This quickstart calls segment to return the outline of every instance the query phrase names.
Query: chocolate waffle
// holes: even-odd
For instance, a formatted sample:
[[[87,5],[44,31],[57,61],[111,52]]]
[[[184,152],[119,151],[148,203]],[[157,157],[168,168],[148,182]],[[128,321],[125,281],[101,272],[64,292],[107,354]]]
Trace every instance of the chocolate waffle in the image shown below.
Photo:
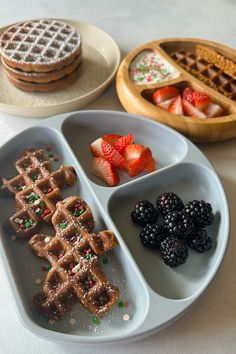
[[[29,149],[24,151],[23,155],[15,164],[18,175],[10,179],[3,177],[3,183],[0,190],[2,194],[6,194],[15,195],[16,205],[17,210],[15,214],[9,218],[9,223],[14,232],[17,237],[28,237],[35,233],[41,221],[50,222],[55,210],[55,206],[58,201],[62,199],[60,190],[64,188],[68,185],[70,186],[76,183],[76,176],[73,167],[62,165],[57,171],[52,171],[50,162],[47,158],[42,150]]]
[[[29,248],[39,256],[47,259],[50,263],[52,268],[48,272],[42,293],[37,294],[34,299],[34,303],[37,311],[48,318],[56,320],[61,319],[72,305],[80,301],[90,312],[100,317],[112,308],[119,298],[119,289],[107,280],[100,267],[97,255],[101,254],[110,250],[117,246],[117,241],[115,236],[111,230],[102,231],[97,234],[91,233],[94,223],[91,211],[85,202],[80,197],[70,197],[57,203],[56,207],[57,209],[52,219],[52,222],[56,232],[54,237],[41,234],[34,235],[29,242]]]
[[[72,26],[61,21],[48,19],[42,19],[40,20],[35,20],[19,23],[7,29],[2,35],[0,41],[0,53],[5,63],[10,66],[29,72],[33,71],[40,72],[45,72],[57,70],[73,62],[76,57],[81,53],[81,37],[77,30]]]
[[[60,89],[62,89],[72,84],[77,80],[78,76],[78,69],[76,69],[76,70],[69,74],[59,79],[47,82],[42,83],[36,82],[31,82],[18,79],[13,77],[9,74],[7,74],[8,78],[12,84],[18,88],[25,91],[30,92],[48,92]]]
[[[193,53],[183,50],[177,51],[171,54],[172,59],[176,62],[188,72],[202,81],[207,85],[219,92],[225,96],[235,101],[236,101],[236,80],[231,77],[218,68],[213,64],[207,62],[207,61]]]
[[[54,71],[43,73],[45,72],[25,72],[19,69],[15,69],[6,64],[2,58],[2,60],[3,68],[6,73],[6,74],[15,79],[22,80],[27,82],[40,83],[46,83],[61,79],[61,78],[74,72],[78,67],[82,60],[82,54],[80,54],[72,63],[60,69]]]
[[[47,91],[51,91],[64,88],[70,85],[76,81],[78,74],[78,69],[82,59],[82,54],[81,37],[77,30],[72,26],[59,20],[44,19],[46,20],[36,20],[23,22],[15,25],[7,29],[2,35],[0,39],[0,51],[2,64],[7,76],[11,83],[21,90],[33,92],[38,91],[42,92]]]

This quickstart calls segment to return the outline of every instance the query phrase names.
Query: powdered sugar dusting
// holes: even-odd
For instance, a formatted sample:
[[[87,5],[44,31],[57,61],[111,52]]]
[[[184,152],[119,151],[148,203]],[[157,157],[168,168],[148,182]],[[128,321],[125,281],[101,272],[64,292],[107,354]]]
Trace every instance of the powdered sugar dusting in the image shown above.
[[[79,49],[81,45],[81,37],[77,30],[70,25],[60,21],[54,20],[35,20],[14,25],[4,32],[1,38],[0,47],[1,55],[9,60],[13,62],[25,64],[30,63],[39,65],[42,64],[53,64],[61,61],[72,55],[75,51]]]

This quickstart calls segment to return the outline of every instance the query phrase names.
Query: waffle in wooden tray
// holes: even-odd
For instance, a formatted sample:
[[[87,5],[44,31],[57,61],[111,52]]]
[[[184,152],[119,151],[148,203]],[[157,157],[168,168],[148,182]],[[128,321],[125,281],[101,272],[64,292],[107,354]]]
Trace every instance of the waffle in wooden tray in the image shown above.
[[[159,121],[179,131],[191,139],[196,142],[210,142],[236,137],[236,51],[221,44],[205,40],[189,38],[171,38],[151,42],[143,45],[128,54],[122,63],[117,74],[116,86],[118,95],[121,102],[125,109],[130,113],[139,114],[151,119]],[[221,106],[223,110],[222,116],[203,119],[173,114],[158,107],[152,102],[152,95],[156,90],[167,86],[175,86],[181,93],[187,87],[197,91],[206,93],[210,98],[212,102]],[[146,58],[142,60],[143,55],[149,56],[148,63]],[[154,53],[153,59],[150,55]]]

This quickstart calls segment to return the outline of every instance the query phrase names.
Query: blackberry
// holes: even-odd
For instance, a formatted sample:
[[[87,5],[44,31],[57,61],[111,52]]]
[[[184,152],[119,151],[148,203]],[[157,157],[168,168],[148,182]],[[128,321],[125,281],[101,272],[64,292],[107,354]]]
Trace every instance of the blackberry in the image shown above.
[[[184,209],[185,213],[193,218],[194,222],[197,227],[205,227],[209,225],[213,222],[213,216],[212,207],[210,203],[206,203],[205,201],[201,200],[192,200],[194,201],[190,201],[185,205]]]
[[[184,207],[184,205],[182,201],[179,196],[172,192],[166,192],[161,194],[157,197],[156,206],[160,213],[164,215],[172,211],[176,211],[177,210],[179,211],[183,209]]]
[[[177,236],[182,237],[186,236],[193,231],[194,227],[194,223],[191,217],[190,217],[185,213],[181,211],[174,211],[165,215],[163,222],[164,227],[168,230],[169,233]]]
[[[146,247],[154,249],[158,249],[160,246],[161,241],[167,236],[166,233],[166,231],[162,225],[152,224],[147,224],[142,230],[139,236],[142,244]]]
[[[134,211],[132,211],[131,216],[132,221],[138,225],[142,226],[146,226],[144,225],[155,223],[159,214],[157,210],[154,207],[152,203],[147,200],[136,202]]]
[[[160,251],[161,257],[162,257],[165,263],[171,267],[176,267],[186,262],[186,260],[188,256],[188,251],[186,243],[181,239],[173,235],[167,237],[161,242]]]
[[[187,236],[187,242],[189,247],[200,253],[202,253],[211,249],[212,245],[212,241],[210,237],[208,235],[206,230],[204,229],[195,229],[191,234]]]

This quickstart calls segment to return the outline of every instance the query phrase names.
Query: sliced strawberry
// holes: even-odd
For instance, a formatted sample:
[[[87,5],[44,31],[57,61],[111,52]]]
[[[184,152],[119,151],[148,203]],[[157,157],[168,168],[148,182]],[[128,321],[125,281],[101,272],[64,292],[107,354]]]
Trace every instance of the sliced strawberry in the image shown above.
[[[152,96],[153,103],[158,104],[159,104],[176,96],[179,95],[179,92],[177,88],[173,86],[168,86],[161,88],[154,92]]]
[[[123,136],[116,141],[114,147],[119,153],[122,153],[127,145],[133,144],[134,140],[134,136],[131,132],[129,135],[125,136]]]
[[[95,175],[99,177],[111,186],[116,186],[119,182],[119,176],[114,168],[105,158],[99,157],[95,157],[93,160],[92,166],[92,170]]]
[[[183,110],[181,97],[179,94],[175,99],[170,106],[168,110],[168,112],[178,115],[183,115]]]
[[[150,173],[154,171],[155,171],[156,167],[156,164],[154,158],[151,158],[151,159],[147,166],[145,167],[145,171],[149,172]]]
[[[94,141],[94,142],[90,144],[90,149],[93,154],[98,157],[103,157],[102,146],[103,139],[101,138],[99,138]]]
[[[183,92],[182,95],[183,99],[184,99],[190,103],[194,105],[194,101],[193,90],[188,87],[186,87]]]
[[[211,102],[211,100],[209,96],[205,93],[196,91],[193,92],[194,103],[195,107],[201,111],[204,111]]]
[[[130,177],[133,177],[144,171],[147,166],[150,162],[152,158],[152,154],[150,148],[144,148],[144,149],[141,154],[140,157],[127,162],[126,165],[127,170]]]
[[[145,150],[145,146],[144,145],[136,144],[131,144],[133,145],[128,145],[126,146],[124,151],[123,156],[126,162],[128,162],[132,160],[136,159],[140,157],[142,152]]]
[[[183,99],[182,100],[182,104],[185,115],[192,117],[196,117],[202,119],[206,119],[207,117],[204,113],[197,109],[197,108],[187,101]]]
[[[218,117],[222,115],[223,113],[223,108],[219,105],[214,103],[210,103],[207,108],[204,112],[207,116],[208,117]]]
[[[122,136],[117,134],[108,134],[103,136],[102,135],[102,139],[107,142],[111,145],[114,146],[115,144]]]
[[[175,97],[174,97],[170,99],[160,103],[161,104],[157,104],[157,106],[165,110],[169,110],[168,109],[173,101],[175,100]]]
[[[122,155],[110,144],[105,141],[103,141],[101,145],[102,145],[102,152],[106,160],[112,164],[114,166],[120,169],[124,168],[125,166],[125,161]]]

